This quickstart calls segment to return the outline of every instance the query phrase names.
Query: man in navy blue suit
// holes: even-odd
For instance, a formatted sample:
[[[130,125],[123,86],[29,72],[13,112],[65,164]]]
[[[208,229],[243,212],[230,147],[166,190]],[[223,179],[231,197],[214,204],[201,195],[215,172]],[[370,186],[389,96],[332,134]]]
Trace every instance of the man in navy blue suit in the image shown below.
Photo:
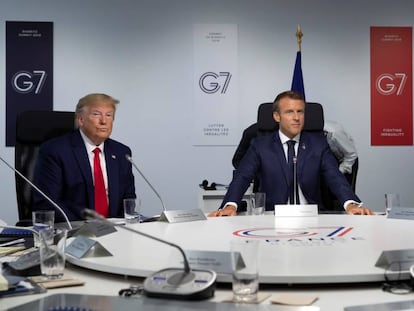
[[[34,174],[34,182],[39,188],[62,208],[70,220],[82,220],[82,210],[86,208],[95,209],[105,217],[123,217],[123,199],[136,197],[131,163],[126,159],[126,155],[131,155],[131,149],[127,146],[110,138],[116,110],[117,100],[105,94],[90,94],[80,99],[76,107],[75,120],[78,129],[70,133],[46,142],[41,146]],[[99,163],[103,178],[102,187],[104,207],[102,211],[98,211],[95,207],[95,198],[94,183],[96,178],[94,174],[94,150],[98,147],[96,159]],[[34,209],[49,209],[53,208],[49,202],[35,191],[33,193]],[[55,213],[57,221],[64,220],[59,213]]]
[[[326,138],[319,133],[302,132],[304,123],[305,103],[301,94],[291,91],[286,91],[278,95],[275,100],[273,110],[273,117],[279,124],[279,130],[270,135],[260,136],[254,139],[234,174],[233,179],[223,200],[223,208],[209,214],[209,216],[231,216],[236,215],[238,205],[251,182],[257,175],[259,179],[260,192],[266,192],[266,210],[273,210],[275,204],[287,204],[292,183],[287,162],[288,147],[287,142],[293,140],[296,157],[296,168],[299,202],[303,204],[321,204],[320,183],[320,177],[323,176],[331,190],[336,196],[338,200],[348,214],[355,214],[368,215],[373,214],[371,210],[362,206],[360,199],[356,196],[346,179],[339,171],[337,162],[329,147]]]

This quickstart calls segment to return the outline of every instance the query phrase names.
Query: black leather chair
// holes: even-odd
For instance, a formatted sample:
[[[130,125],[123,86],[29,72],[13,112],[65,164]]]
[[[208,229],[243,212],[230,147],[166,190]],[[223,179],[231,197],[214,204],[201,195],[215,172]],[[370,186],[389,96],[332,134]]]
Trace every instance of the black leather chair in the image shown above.
[[[321,104],[317,103],[307,102],[306,105],[305,121],[303,130],[310,131],[323,131],[324,123],[324,119],[323,108]],[[267,134],[270,132],[272,132],[278,128],[278,124],[273,118],[273,103],[261,103],[258,108],[258,116],[257,121],[259,134]]]
[[[33,180],[33,175],[40,145],[47,140],[61,135],[75,129],[75,116],[74,112],[58,111],[25,111],[18,115],[16,121],[16,133],[15,156],[15,168],[31,181]],[[32,198],[31,194],[33,190],[29,184],[17,174],[15,174],[16,192],[17,197],[18,213],[19,220],[17,225],[30,225],[32,217]]]

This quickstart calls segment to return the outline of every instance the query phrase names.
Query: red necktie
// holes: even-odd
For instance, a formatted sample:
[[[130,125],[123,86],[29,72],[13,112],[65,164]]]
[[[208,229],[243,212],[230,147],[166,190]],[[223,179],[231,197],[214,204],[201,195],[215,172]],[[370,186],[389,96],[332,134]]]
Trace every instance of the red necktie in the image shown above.
[[[98,147],[93,150],[94,154],[94,191],[95,207],[95,211],[104,217],[108,217],[108,205],[104,181],[100,161],[99,155],[101,151]]]

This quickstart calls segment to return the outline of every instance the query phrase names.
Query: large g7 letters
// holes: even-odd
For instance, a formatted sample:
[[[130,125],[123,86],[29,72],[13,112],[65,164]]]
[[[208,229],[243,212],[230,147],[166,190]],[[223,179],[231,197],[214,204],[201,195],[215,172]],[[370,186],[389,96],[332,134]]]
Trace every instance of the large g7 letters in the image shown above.
[[[203,74],[202,75],[199,80],[199,85],[202,91],[209,94],[216,93],[221,87],[221,94],[222,94],[226,93],[231,77],[231,73],[229,72],[221,72],[218,74],[214,72],[207,72]],[[224,82],[222,87],[219,82],[215,82],[219,80],[220,77],[225,77]]]
[[[407,79],[407,75],[404,73],[395,73],[395,75],[387,73],[384,73],[379,76],[376,81],[376,88],[379,93],[383,95],[390,95],[396,93],[396,95],[401,95]]]
[[[34,94],[39,94],[45,82],[47,75],[45,71],[41,70],[33,70],[33,73],[26,71],[20,71],[15,74],[12,79],[12,85],[14,90],[19,93],[26,94],[31,92],[34,90]]]

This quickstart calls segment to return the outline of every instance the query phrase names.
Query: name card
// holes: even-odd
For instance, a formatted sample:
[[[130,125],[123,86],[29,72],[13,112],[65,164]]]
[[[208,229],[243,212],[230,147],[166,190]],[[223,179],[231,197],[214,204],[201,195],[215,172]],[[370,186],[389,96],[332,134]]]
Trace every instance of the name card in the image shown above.
[[[414,262],[414,249],[404,249],[400,250],[383,251],[374,266],[386,269],[390,271],[408,271]]]
[[[207,218],[201,209],[193,209],[191,210],[178,210],[164,211],[160,217],[160,221],[166,221],[170,223],[176,223],[193,221],[200,220],[207,220]]]
[[[95,257],[99,257],[112,256],[112,254],[102,246],[99,242],[83,236],[77,236],[66,248],[65,253],[69,254],[76,258]]]
[[[387,218],[396,219],[401,219],[414,220],[414,207],[392,207],[392,208],[389,212]]]
[[[74,236],[98,237],[100,237],[111,233],[116,232],[116,229],[112,226],[102,222],[98,221],[88,221],[79,228],[73,235]]]
[[[274,213],[276,217],[313,217],[318,216],[318,208],[316,204],[296,204],[298,205],[293,204],[289,205],[288,204],[280,205],[282,204],[277,204],[275,205],[274,206]]]
[[[230,252],[216,251],[185,251],[188,260],[191,268],[198,269],[207,269],[215,271],[217,273],[221,273],[230,274],[232,273],[231,256]]]

